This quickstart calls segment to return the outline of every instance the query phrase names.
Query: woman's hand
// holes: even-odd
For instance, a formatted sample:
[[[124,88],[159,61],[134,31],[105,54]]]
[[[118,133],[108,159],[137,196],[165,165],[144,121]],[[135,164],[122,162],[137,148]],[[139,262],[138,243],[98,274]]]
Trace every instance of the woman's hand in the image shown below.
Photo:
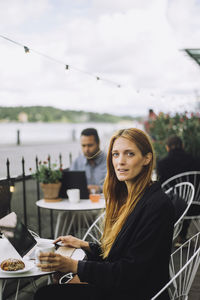
[[[72,273],[76,274],[77,272],[78,261],[65,256],[60,255],[60,254],[49,252],[45,253],[40,253],[39,257],[40,263],[36,265],[41,269],[41,270],[47,272],[54,271],[58,271],[64,273],[72,272]]]
[[[56,243],[61,241],[64,246],[66,246],[74,248],[81,248],[85,250],[89,250],[89,243],[85,241],[81,241],[83,240],[77,238],[70,235],[66,236],[61,236],[57,238],[54,242],[55,245]]]
[[[64,246],[66,246],[76,248],[81,248],[81,244],[82,240],[79,239],[70,235],[66,236],[61,236],[57,238],[54,242],[55,244],[60,241],[61,241]]]

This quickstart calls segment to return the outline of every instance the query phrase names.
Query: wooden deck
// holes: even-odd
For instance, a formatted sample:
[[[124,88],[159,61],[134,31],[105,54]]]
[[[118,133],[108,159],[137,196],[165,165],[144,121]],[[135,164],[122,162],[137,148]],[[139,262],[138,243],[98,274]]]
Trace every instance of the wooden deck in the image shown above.
[[[200,300],[200,266],[199,268],[194,281],[190,292],[189,295],[189,300]]]

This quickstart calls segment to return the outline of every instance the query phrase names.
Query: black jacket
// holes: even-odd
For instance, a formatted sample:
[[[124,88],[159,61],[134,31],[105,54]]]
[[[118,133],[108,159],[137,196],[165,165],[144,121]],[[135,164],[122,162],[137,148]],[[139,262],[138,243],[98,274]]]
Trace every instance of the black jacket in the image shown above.
[[[175,150],[170,150],[166,157],[158,161],[157,166],[157,172],[159,180],[162,183],[171,177],[177,174],[188,171],[192,171],[199,170],[199,162],[190,155],[186,153],[183,149],[173,149]]]
[[[91,244],[92,254],[88,253],[88,261],[80,261],[78,264],[78,274],[81,281],[85,281],[96,287],[104,291],[104,295],[107,295],[109,299],[126,299],[145,300],[149,299],[160,290],[169,279],[169,260],[171,252],[171,246],[173,233],[174,217],[174,209],[170,200],[162,190],[159,183],[154,183],[148,188],[143,196],[139,201],[133,211],[129,216],[122,229],[118,235],[113,245],[107,258],[104,261],[99,255],[99,250],[97,246]],[[169,299],[166,293],[161,299]]]

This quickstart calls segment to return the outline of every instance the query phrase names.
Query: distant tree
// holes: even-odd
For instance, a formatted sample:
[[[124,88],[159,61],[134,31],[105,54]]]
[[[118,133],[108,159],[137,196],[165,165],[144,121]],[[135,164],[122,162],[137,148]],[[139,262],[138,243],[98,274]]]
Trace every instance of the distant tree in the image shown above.
[[[102,114],[93,112],[79,111],[67,110],[63,110],[56,108],[48,106],[44,107],[45,106],[29,106],[31,107],[23,106],[19,106],[17,107],[0,107],[0,121],[6,120],[9,121],[18,121],[18,115],[22,112],[28,115],[28,122],[68,122],[72,123],[91,122],[102,122],[115,123],[126,120],[131,121],[136,119],[130,116],[118,116],[106,113]]]

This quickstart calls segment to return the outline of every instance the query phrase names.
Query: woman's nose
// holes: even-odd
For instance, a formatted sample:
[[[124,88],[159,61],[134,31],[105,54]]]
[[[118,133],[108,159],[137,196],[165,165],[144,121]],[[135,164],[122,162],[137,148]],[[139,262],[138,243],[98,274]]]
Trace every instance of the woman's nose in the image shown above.
[[[119,164],[124,164],[125,162],[124,156],[122,155],[120,155],[118,161]]]

